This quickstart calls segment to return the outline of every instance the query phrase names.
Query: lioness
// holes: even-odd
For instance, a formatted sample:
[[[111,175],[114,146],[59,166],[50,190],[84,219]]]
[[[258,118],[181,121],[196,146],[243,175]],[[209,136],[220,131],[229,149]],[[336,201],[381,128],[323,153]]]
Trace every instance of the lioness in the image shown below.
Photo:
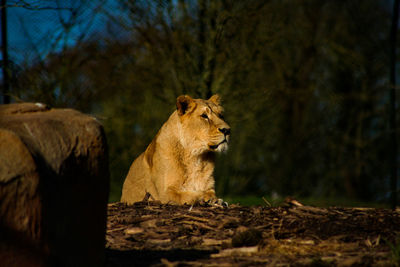
[[[142,200],[148,191],[153,198],[165,203],[192,204],[197,201],[212,201],[216,200],[213,174],[215,158],[215,152],[221,152],[227,150],[230,133],[230,127],[224,120],[222,115],[223,109],[220,104],[220,98],[217,94],[207,100],[199,99],[193,99],[189,96],[183,95],[177,98],[176,104],[177,108],[162,127],[145,151],[132,164],[123,186],[121,201],[129,204]]]

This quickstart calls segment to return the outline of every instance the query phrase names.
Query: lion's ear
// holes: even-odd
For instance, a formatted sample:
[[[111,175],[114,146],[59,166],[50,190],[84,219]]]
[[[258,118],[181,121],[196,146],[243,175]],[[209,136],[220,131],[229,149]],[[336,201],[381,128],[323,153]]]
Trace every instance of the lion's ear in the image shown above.
[[[177,101],[176,103],[178,114],[181,116],[191,111],[195,106],[195,104],[193,100],[190,96],[186,95],[182,95],[177,98]]]
[[[216,104],[216,105],[220,105],[221,101],[221,97],[217,94],[214,95],[209,98],[209,102],[210,101]]]

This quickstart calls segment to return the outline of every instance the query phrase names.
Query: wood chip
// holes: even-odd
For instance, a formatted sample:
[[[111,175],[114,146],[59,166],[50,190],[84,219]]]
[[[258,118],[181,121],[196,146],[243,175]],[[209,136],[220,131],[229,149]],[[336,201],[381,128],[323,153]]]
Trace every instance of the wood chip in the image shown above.
[[[142,233],[144,231],[143,228],[135,227],[131,227],[133,228],[127,228],[124,232],[129,235],[133,235],[135,234]]]
[[[214,258],[224,257],[237,256],[250,256],[258,252],[258,247],[256,246],[252,246],[254,247],[245,247],[228,249],[222,250],[217,254],[212,254],[211,257]]]

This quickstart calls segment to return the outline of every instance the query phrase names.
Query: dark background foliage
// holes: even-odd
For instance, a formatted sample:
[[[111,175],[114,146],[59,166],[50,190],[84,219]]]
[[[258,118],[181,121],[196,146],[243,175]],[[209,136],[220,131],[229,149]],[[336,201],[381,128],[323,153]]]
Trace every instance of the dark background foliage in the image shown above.
[[[104,123],[109,144],[112,185],[110,201],[119,200],[122,183],[134,158],[142,152],[175,107],[176,97],[185,93],[197,98],[206,98],[216,93],[222,96],[226,119],[232,127],[232,141],[228,154],[219,156],[216,170],[217,194],[221,196],[264,195],[347,198],[368,201],[387,201],[390,192],[389,179],[390,174],[388,150],[392,144],[389,138],[388,123],[390,43],[390,30],[392,14],[392,2],[371,0],[356,1],[306,0],[233,1],[189,0],[167,1],[104,0],[100,1],[45,1],[44,5],[33,6],[26,1],[16,1],[9,5],[9,16],[26,12],[32,14],[31,20],[44,12],[52,19],[40,17],[50,23],[50,31],[40,34],[31,27],[37,23],[43,31],[43,21],[18,20],[20,24],[36,36],[24,36],[32,42],[23,49],[30,55],[23,54],[10,42],[10,58],[13,63],[10,95],[13,101],[28,101],[43,102],[55,107],[72,107],[96,116]],[[17,26],[9,25],[10,33]],[[22,34],[15,29],[13,34]]]

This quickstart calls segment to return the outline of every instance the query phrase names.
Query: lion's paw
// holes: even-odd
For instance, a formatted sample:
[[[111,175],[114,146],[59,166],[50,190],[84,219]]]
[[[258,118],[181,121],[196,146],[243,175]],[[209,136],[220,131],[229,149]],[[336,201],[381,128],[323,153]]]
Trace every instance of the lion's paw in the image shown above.
[[[213,206],[221,207],[226,208],[229,206],[227,202],[226,202],[222,199],[210,199],[207,203]]]

